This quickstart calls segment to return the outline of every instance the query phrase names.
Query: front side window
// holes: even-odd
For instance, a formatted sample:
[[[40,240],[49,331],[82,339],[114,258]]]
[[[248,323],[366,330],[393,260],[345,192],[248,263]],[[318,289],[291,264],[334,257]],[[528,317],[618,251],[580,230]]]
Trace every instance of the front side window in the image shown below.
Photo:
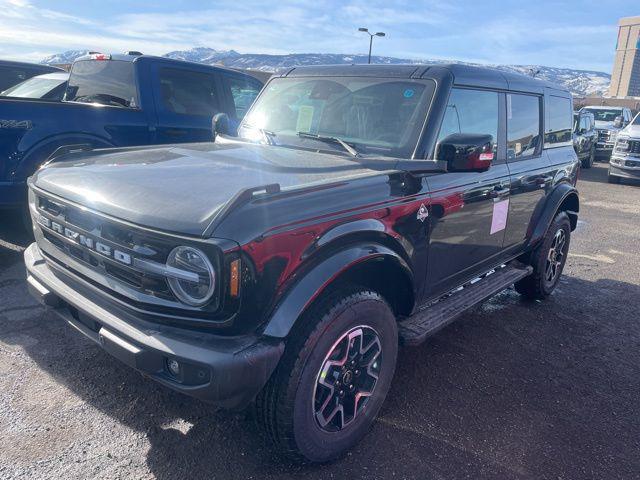
[[[361,154],[410,158],[416,146],[435,87],[434,81],[359,77],[340,77],[288,78],[275,78],[267,85],[247,115],[239,130],[239,137],[252,141],[261,141],[266,133],[274,144],[279,145],[338,151],[344,151],[337,141],[325,141],[338,138],[354,148]]]
[[[214,76],[207,73],[171,68],[161,68],[159,73],[161,101],[163,107],[167,110],[174,113],[211,117],[220,111],[218,95]]]
[[[243,77],[231,76],[227,76],[227,80],[234,104],[236,117],[240,119],[243,118],[257,96],[262,87],[259,82]]]
[[[545,147],[551,147],[560,146],[572,140],[571,129],[572,109],[571,100],[568,98],[553,96],[547,97],[547,124],[545,136]]]
[[[496,151],[499,113],[499,105],[498,94],[495,92],[465,89],[453,88],[449,98],[437,141],[439,143],[451,134],[488,134],[492,136],[493,150]]]
[[[135,81],[134,62],[113,60],[84,60],[73,63],[65,98],[68,101],[133,108],[138,108],[137,90]]]
[[[540,118],[540,101],[539,97],[531,95],[515,94],[507,94],[507,156],[508,160],[516,160],[535,155],[540,152]]]

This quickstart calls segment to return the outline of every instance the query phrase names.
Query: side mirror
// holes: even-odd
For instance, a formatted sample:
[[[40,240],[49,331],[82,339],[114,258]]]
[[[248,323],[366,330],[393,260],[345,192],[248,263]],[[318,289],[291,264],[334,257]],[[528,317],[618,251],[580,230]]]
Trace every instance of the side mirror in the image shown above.
[[[494,158],[493,145],[493,136],[486,134],[469,134],[462,133],[450,135],[443,139],[438,146],[436,159],[446,161],[447,165],[448,171],[484,171],[489,168]]]
[[[218,113],[212,117],[212,126],[213,138],[214,142],[218,134],[229,135],[230,133],[229,116],[225,113]]]
[[[616,116],[614,120],[614,127],[619,128],[621,128],[623,125],[623,117],[621,116]]]

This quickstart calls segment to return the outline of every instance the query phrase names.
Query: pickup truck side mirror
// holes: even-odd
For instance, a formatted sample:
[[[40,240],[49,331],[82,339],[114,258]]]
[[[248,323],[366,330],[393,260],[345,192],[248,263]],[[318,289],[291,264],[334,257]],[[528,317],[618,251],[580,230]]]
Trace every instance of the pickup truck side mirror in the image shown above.
[[[446,161],[448,171],[484,171],[489,168],[494,158],[493,145],[493,139],[492,135],[484,134],[470,134],[460,133],[450,135],[445,138],[439,143],[437,151],[437,159]]]
[[[229,135],[230,133],[229,116],[225,113],[218,113],[212,117],[212,126],[213,138],[214,142],[218,134]]]
[[[616,116],[614,120],[614,127],[619,128],[621,128],[623,125],[623,117],[621,116]]]

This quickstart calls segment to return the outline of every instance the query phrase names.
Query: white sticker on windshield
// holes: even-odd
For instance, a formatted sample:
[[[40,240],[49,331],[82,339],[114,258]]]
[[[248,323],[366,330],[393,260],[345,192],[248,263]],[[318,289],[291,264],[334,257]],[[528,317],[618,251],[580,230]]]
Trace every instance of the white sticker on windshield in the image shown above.
[[[309,133],[311,129],[312,122],[314,113],[314,107],[308,105],[299,107],[298,116],[296,126],[296,130],[299,132],[304,132]]]

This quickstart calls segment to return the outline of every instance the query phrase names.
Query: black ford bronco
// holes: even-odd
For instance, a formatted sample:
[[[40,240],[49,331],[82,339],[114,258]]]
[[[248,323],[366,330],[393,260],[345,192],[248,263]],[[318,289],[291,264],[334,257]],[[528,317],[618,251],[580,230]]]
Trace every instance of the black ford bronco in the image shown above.
[[[72,152],[54,159],[29,179],[31,212],[36,240],[25,252],[29,289],[41,302],[55,309],[67,322],[122,361],[168,387],[227,408],[252,407],[267,436],[282,451],[301,460],[324,461],[334,458],[359,441],[374,421],[391,385],[399,345],[418,345],[464,311],[515,283],[515,289],[527,298],[542,299],[553,292],[562,272],[580,206],[575,186],[579,165],[572,143],[572,100],[568,91],[525,76],[460,65],[412,66],[338,66],[295,68],[269,81],[239,127],[238,138],[225,135],[225,121],[215,118],[215,142]]]

